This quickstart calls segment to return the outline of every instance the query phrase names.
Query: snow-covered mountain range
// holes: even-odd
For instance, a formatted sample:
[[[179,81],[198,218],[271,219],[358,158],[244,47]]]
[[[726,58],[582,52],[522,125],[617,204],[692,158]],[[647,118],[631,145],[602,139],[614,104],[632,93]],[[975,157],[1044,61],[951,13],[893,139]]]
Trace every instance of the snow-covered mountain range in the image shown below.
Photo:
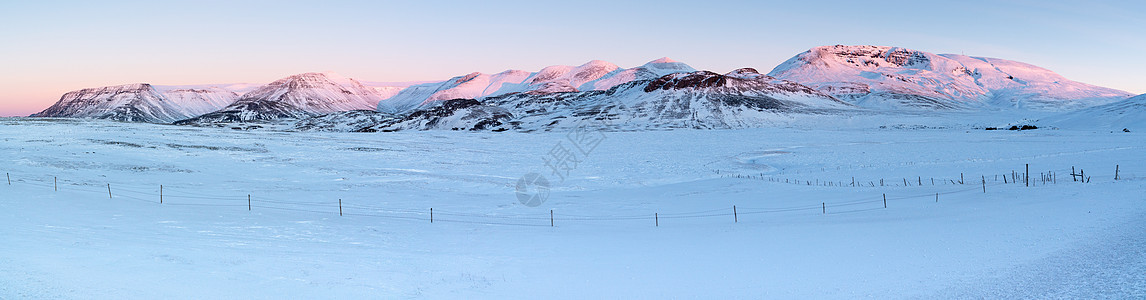
[[[387,131],[441,129],[452,130],[519,130],[528,131],[585,126],[621,130],[638,130],[660,128],[742,128],[763,126],[802,115],[815,114],[829,114],[853,111],[856,107],[798,83],[776,79],[759,73],[754,69],[744,68],[722,75],[707,71],[668,74],[654,79],[633,80],[602,90],[544,93],[518,92],[476,99],[435,100],[423,104],[405,114],[348,112],[306,119],[294,125],[296,130],[332,130],[342,124],[355,124],[356,128],[343,128],[349,131]]]
[[[486,74],[478,72],[452,78],[442,82],[415,85],[378,104],[378,111],[392,113],[403,113],[434,101],[457,99],[476,99],[515,93],[544,94],[564,92],[597,91],[606,90],[618,85],[636,80],[649,80],[673,73],[697,71],[686,64],[666,58],[661,58],[637,67],[625,69],[608,62],[596,60],[577,66],[568,66],[560,65],[547,67],[537,72],[510,70],[495,74]]]
[[[1131,97],[1127,92],[1071,81],[1049,70],[1028,64],[1001,59],[948,54],[936,54],[903,48],[874,46],[836,46],[817,47],[789,59],[772,70],[769,75],[807,85],[846,101],[868,108],[891,109],[913,108],[918,109],[951,109],[974,108],[1002,109],[1009,108],[1044,110],[1066,110],[1104,104]]]
[[[591,91],[572,93],[557,93],[541,95],[513,94],[484,99],[489,104],[508,109],[515,117],[514,124],[525,129],[542,129],[556,127],[571,127],[597,123],[626,130],[658,128],[737,128],[766,126],[793,115],[808,114],[839,113],[857,108],[801,84],[777,79],[757,73],[755,69],[743,68],[723,75],[707,71],[668,74],[652,80],[634,80],[603,91]]]
[[[217,110],[233,103],[239,98],[239,93],[216,87],[153,86],[149,84],[142,83],[84,89],[66,93],[52,106],[31,116],[36,117],[62,117],[107,119],[130,122],[170,123],[175,121],[193,117]]]
[[[261,87],[245,94],[233,103],[216,111],[192,118],[175,122],[179,125],[200,125],[212,123],[225,123],[263,121],[281,119],[295,119],[311,117],[317,115],[356,110],[370,110],[376,107],[382,99],[375,90],[368,88],[357,81],[331,73],[304,73],[281,79]]]
[[[786,61],[764,75],[749,67],[722,74],[697,70],[685,64],[664,57],[630,69],[597,59],[578,66],[554,65],[534,72],[513,70],[492,74],[476,72],[439,82],[403,83],[362,82],[332,73],[307,73],[290,76],[265,85],[161,86],[138,84],[87,89],[66,93],[57,104],[32,116],[92,118],[202,126],[252,122],[286,124],[294,130],[375,131],[434,129],[467,130],[543,130],[575,126],[590,121],[604,121],[621,129],[680,128],[735,128],[764,126],[806,115],[866,113],[906,110],[1065,111],[1113,103],[1131,96],[1126,92],[1071,81],[1049,70],[1014,61],[949,54],[937,54],[895,47],[838,45],[813,48]]]

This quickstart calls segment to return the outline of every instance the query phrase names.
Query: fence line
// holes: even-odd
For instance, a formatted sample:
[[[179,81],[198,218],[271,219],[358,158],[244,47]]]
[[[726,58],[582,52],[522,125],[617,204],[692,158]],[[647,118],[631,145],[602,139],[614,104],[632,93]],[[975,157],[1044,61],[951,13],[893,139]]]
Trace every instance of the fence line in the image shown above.
[[[554,226],[554,220],[562,222],[571,221],[655,221],[659,226],[659,219],[693,219],[726,217],[735,224],[738,215],[750,215],[823,210],[823,214],[855,213],[884,209],[883,204],[877,207],[829,211],[829,208],[852,207],[882,202],[935,197],[977,191],[981,188],[1018,184],[1011,181],[1004,183],[997,181],[988,182],[983,176],[982,184],[966,184],[967,188],[943,192],[932,192],[916,195],[898,195],[891,197],[876,195],[851,199],[842,199],[838,201],[787,207],[757,207],[738,205],[722,208],[698,211],[618,215],[586,215],[553,213],[547,214],[500,214],[455,212],[439,209],[434,211],[433,222],[492,225],[542,227]],[[109,183],[108,188],[117,191],[112,198],[159,205],[198,207],[245,207],[272,210],[324,214],[340,214],[340,207],[352,209],[342,215],[349,216],[370,217],[397,220],[430,222],[429,211],[398,208],[388,208],[344,202],[328,201],[298,201],[267,199],[255,197],[248,198],[246,193],[234,196],[215,195],[186,191],[184,187],[165,185],[162,197],[167,200],[161,204],[159,186],[153,191],[125,184]],[[103,186],[69,181],[53,176],[50,182],[41,182],[18,177],[14,180],[9,172],[9,186],[13,183],[58,191],[58,184],[63,183],[64,191],[76,191],[94,194],[104,194]],[[223,201],[221,203],[212,203],[177,201],[179,199]],[[526,223],[537,220],[538,224]]]
[[[854,188],[865,187],[898,187],[921,186],[956,185],[974,185],[977,181],[972,179],[965,182],[963,178],[929,177],[916,176],[915,180],[909,177],[896,177],[865,180],[849,177],[845,180],[837,180],[833,181],[816,178],[797,178],[788,174],[744,173],[733,171],[717,169],[709,169],[721,178],[726,178],[769,181],[770,182],[823,187]],[[987,175],[980,175],[982,180],[988,182],[1002,182],[1006,184],[1020,184],[1030,179],[1030,186],[1052,184],[1058,184],[1059,175],[1063,176],[1063,180],[1088,182],[1095,177],[1103,178],[1112,177],[1116,180],[1128,179],[1124,176],[1120,176],[1120,170],[1117,164],[1111,173],[1097,172],[1085,172],[1081,169],[1066,168],[1040,171],[1037,178],[1033,172],[1027,173],[1014,170],[1008,173],[1003,173]],[[1072,175],[1079,175],[1078,180],[1071,180]],[[901,180],[905,184],[900,184]]]

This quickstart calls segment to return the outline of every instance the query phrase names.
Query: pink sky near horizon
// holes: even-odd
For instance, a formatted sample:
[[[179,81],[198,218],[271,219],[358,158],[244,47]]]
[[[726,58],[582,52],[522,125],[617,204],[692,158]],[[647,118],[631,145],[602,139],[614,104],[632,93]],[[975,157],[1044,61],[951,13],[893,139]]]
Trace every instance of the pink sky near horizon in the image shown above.
[[[596,58],[629,68],[666,55],[700,69],[725,72],[742,67],[754,67],[764,73],[791,57],[815,46],[839,44],[867,44],[904,47],[935,53],[956,53],[1021,61],[1049,69],[1073,80],[1137,93],[1146,93],[1146,63],[1139,55],[1146,52],[1146,2],[1099,1],[1082,3],[1066,1],[968,1],[957,4],[921,3],[904,7],[858,6],[848,1],[821,1],[814,12],[806,4],[787,1],[732,1],[710,4],[681,1],[582,1],[574,3],[543,3],[531,1],[454,2],[446,1],[395,2],[324,1],[212,1],[4,2],[0,7],[0,116],[25,116],[47,108],[66,92],[84,88],[144,82],[159,85],[265,83],[297,73],[331,71],[359,80],[391,82],[441,80],[473,72],[495,73],[508,69],[535,71],[550,65],[578,65]]]

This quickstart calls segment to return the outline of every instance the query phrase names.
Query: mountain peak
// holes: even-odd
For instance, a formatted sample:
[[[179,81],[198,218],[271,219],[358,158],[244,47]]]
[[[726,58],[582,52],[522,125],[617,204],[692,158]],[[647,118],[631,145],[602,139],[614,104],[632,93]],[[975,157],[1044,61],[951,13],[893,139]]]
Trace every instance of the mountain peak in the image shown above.
[[[657,77],[675,73],[683,73],[696,72],[697,70],[684,63],[673,60],[667,57],[663,57],[659,59],[651,61],[639,67],[656,74]]]
[[[601,60],[592,60],[588,62],[587,62],[579,67],[591,67],[596,66],[614,68],[618,68],[616,65],[610,62],[605,61]]]
[[[373,109],[381,99],[379,95],[355,80],[330,72],[313,72],[293,75],[283,78],[245,94],[233,103],[219,110],[193,118],[175,122],[179,125],[201,125],[205,124],[262,121],[289,118],[299,118],[344,111]]]
[[[107,119],[132,122],[166,123],[212,111],[234,102],[238,95],[232,92],[219,89],[213,90],[175,90],[161,91],[146,82],[85,89],[65,93],[56,104],[32,116],[39,117],[65,117]]]
[[[921,109],[958,109],[988,106],[1001,106],[1026,109],[1057,110],[1095,105],[1127,97],[1128,93],[1071,81],[1051,71],[1031,65],[1008,60],[933,53],[898,47],[863,45],[834,45],[816,47],[795,56],[774,68],[768,75],[779,79],[799,82],[834,96],[863,106],[874,107]]]
[[[735,78],[750,80],[755,80],[766,77],[762,74],[761,74],[754,68],[742,68],[731,71],[724,76]]]

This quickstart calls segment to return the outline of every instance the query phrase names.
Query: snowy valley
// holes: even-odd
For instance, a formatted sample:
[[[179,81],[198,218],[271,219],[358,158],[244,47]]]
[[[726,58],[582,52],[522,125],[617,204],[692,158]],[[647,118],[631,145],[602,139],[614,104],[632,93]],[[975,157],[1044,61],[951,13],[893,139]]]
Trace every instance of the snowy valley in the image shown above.
[[[990,116],[936,117],[905,115],[856,118],[850,127],[821,129],[794,127],[711,130],[599,132],[605,138],[575,165],[550,169],[557,148],[578,151],[567,132],[400,131],[383,134],[255,131],[66,119],[3,119],[0,169],[11,181],[0,186],[0,296],[7,298],[403,298],[740,298],[1013,298],[1133,298],[1145,294],[1146,216],[1144,142],[1139,133],[1077,130],[986,131],[968,128],[1002,122]],[[531,172],[548,177],[546,200],[536,206],[520,202],[520,179]],[[1074,181],[1070,175],[1076,169],[1087,176],[1086,182]]]

